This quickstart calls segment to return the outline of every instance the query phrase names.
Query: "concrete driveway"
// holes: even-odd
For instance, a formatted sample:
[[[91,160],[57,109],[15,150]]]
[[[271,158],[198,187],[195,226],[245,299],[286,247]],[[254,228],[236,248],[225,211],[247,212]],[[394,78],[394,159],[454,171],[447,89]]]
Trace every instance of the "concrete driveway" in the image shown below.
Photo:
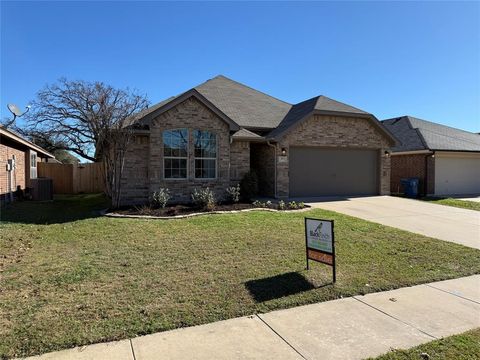
[[[452,242],[475,248],[480,249],[480,212],[476,211],[435,204],[417,200],[386,196],[376,196],[372,197],[362,197],[342,199],[302,199],[312,207],[335,211],[363,219],[439,239]]]

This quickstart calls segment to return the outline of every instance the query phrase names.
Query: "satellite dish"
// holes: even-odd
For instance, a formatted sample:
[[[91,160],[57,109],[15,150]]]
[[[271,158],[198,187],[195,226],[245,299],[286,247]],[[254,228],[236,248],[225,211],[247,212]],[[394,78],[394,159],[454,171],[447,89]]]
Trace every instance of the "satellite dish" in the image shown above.
[[[11,103],[7,105],[7,106],[10,112],[15,116],[19,116],[23,115],[22,111],[14,104]]]

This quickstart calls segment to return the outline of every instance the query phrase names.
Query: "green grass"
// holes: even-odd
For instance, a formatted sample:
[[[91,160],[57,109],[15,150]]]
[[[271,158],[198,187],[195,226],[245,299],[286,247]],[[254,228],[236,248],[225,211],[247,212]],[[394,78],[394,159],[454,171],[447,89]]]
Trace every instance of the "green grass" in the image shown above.
[[[450,198],[428,197],[423,197],[425,198],[421,198],[421,200],[430,202],[438,204],[444,205],[461,208],[473,210],[480,211],[480,202],[471,201],[458,199],[454,198]]]
[[[89,343],[113,340],[261,312],[428,282],[480,273],[479,250],[433,239],[336,213],[319,209],[297,213],[252,212],[204,216],[180,220],[165,221],[98,217],[95,211],[105,206],[103,198],[86,194],[77,198],[64,198],[45,203],[17,203],[1,213],[0,242],[0,357],[26,356]],[[331,286],[331,267],[313,262],[310,271],[305,271],[305,243],[303,229],[304,216],[335,219],[337,262],[337,284]]]
[[[480,329],[476,329],[459,335],[452,336],[431,342],[406,350],[396,350],[376,358],[374,360],[420,360],[428,358],[423,354],[428,354],[430,360],[449,360],[453,359],[458,360],[478,360],[480,357]]]

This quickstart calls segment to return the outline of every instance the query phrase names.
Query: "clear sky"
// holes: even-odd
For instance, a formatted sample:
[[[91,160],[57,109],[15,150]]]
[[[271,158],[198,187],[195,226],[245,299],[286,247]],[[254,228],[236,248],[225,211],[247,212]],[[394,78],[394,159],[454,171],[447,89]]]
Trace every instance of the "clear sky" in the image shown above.
[[[118,87],[135,88],[147,94],[152,103],[182,92],[218,74],[222,74],[286,101],[295,103],[317,95],[325,95],[368,111],[383,119],[407,114],[471,131],[480,132],[480,2],[176,2],[1,2],[1,117],[7,116],[6,104],[11,101],[24,108],[42,86],[64,76],[70,79],[100,80]]]

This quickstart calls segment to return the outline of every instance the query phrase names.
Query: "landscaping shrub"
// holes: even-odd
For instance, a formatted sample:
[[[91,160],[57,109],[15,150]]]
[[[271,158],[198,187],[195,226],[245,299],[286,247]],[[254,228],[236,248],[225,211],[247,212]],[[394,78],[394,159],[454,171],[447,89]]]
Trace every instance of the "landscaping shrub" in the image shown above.
[[[286,206],[285,201],[281,200],[278,202],[278,206],[279,210],[285,210],[286,208]]]
[[[227,196],[227,200],[232,203],[238,203],[240,200],[241,193],[240,184],[237,184],[237,186],[228,187],[226,190]]]
[[[253,171],[248,171],[243,177],[240,183],[240,192],[243,200],[247,201],[251,201],[251,199],[257,195],[258,195],[258,178],[257,174]]]
[[[253,206],[261,208],[271,208],[272,206],[272,202],[270,201],[263,202],[258,200],[255,200],[252,204]]]
[[[208,187],[204,189],[197,189],[195,188],[191,195],[192,201],[193,203],[203,209],[210,211],[214,209],[216,204],[215,194]]]
[[[296,209],[298,208],[298,204],[294,201],[292,201],[288,203],[288,208],[291,209]]]
[[[171,197],[170,193],[168,188],[160,188],[160,189],[152,194],[152,204],[156,207],[158,207],[165,208],[167,204]]]

